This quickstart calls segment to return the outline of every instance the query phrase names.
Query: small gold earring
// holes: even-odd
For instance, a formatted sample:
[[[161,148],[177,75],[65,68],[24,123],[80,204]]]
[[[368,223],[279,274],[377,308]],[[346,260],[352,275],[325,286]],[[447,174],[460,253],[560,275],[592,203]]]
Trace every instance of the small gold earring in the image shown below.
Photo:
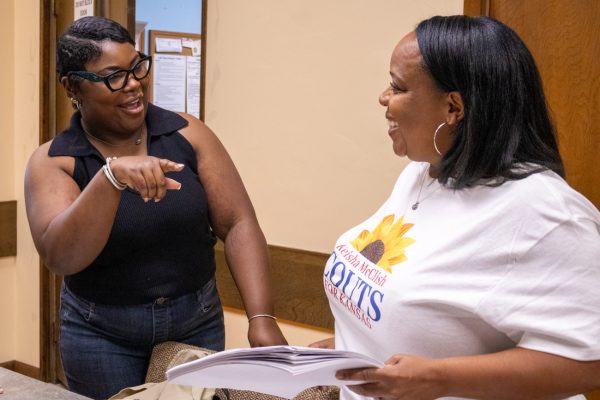
[[[80,104],[78,100],[73,97],[71,97],[70,100],[72,104],[75,108],[75,109],[79,110],[80,106]]]

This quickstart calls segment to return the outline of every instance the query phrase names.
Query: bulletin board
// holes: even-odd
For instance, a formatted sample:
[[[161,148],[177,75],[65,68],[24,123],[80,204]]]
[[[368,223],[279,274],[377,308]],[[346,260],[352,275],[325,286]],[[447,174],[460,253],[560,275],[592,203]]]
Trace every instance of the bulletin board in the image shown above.
[[[202,120],[204,119],[204,70],[205,62],[203,54],[204,45],[201,34],[153,30],[149,30],[149,52],[153,59],[153,64],[150,76],[149,100],[157,106],[177,112],[182,111],[193,115]]]

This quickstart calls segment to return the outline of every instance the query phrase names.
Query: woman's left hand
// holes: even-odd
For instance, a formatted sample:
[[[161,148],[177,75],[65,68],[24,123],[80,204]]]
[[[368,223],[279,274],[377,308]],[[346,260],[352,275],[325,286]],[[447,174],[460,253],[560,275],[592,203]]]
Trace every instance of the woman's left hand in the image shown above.
[[[366,381],[366,383],[357,385],[348,385],[349,389],[356,393],[364,396],[387,400],[398,399],[426,400],[435,399],[445,394],[433,366],[436,360],[404,355],[394,355],[385,362],[385,366],[381,368],[369,368],[341,370],[336,373],[337,378],[343,380]]]
[[[274,319],[268,318],[257,318],[253,319],[249,322],[248,339],[251,347],[257,347],[279,345],[286,345],[288,344],[277,323]]]
[[[600,361],[580,361],[544,352],[517,347],[493,353],[433,359],[397,354],[388,359],[383,368],[366,368],[338,371],[336,377],[341,380],[365,381],[364,385],[348,385],[349,389],[361,395],[383,399],[402,399],[425,400],[451,396],[478,399],[485,398],[504,399],[565,398],[600,388]]]

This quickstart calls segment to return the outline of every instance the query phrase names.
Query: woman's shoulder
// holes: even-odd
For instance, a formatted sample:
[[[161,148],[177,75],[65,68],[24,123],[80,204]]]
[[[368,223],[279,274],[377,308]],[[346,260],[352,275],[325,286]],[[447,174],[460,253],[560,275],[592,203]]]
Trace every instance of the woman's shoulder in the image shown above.
[[[195,116],[190,114],[186,112],[177,112],[176,114],[187,122],[187,124],[186,128],[189,127],[202,128],[206,128],[206,124],[201,120]]]
[[[194,148],[198,152],[205,150],[209,151],[215,146],[221,147],[222,145],[214,132],[203,122],[194,116],[181,112],[176,114],[187,122],[186,126],[179,130],[179,132]]]
[[[179,114],[184,114],[165,109],[148,102],[148,109],[146,115],[146,125],[150,134],[155,135],[160,135],[168,133],[172,133],[184,128],[188,125],[188,121]]]
[[[547,170],[532,174],[522,179],[507,182],[499,187],[506,187],[506,196],[512,199],[513,205],[539,213],[550,214],[561,220],[568,219],[578,219],[580,218],[591,219],[600,225],[600,213],[596,207],[583,195],[572,187],[560,176],[552,171]]]
[[[171,142],[174,140],[186,146],[191,146],[196,153],[202,147],[204,140],[203,136],[206,136],[208,129],[204,123],[195,117],[187,113],[170,111],[149,103],[148,108],[148,112],[146,118],[146,122],[149,134],[154,137],[164,137]]]
[[[42,144],[37,148],[33,151],[29,158],[30,162],[33,160],[37,162],[41,162],[42,160],[46,160],[51,163],[56,157],[52,153],[52,149],[56,148],[58,144],[62,139],[60,134],[53,138]]]
[[[27,171],[31,172],[36,170],[43,174],[55,170],[61,170],[72,176],[74,165],[74,158],[70,156],[51,156],[50,151],[52,145],[57,138],[54,138],[42,144],[32,152],[27,163]]]
[[[203,131],[209,128],[200,120],[194,116],[188,113],[182,112],[178,112],[177,115],[184,119],[187,123],[187,125],[181,130],[192,131]]]
[[[179,133],[201,131],[208,129],[204,123],[196,117],[186,112],[176,112],[162,108],[149,102],[146,117],[146,122],[148,130],[154,135],[161,135],[167,133],[181,132]]]
[[[37,148],[33,151],[29,158],[29,162],[42,160],[48,158],[50,158],[49,154],[48,154],[52,144],[55,139],[54,138],[42,144]]]

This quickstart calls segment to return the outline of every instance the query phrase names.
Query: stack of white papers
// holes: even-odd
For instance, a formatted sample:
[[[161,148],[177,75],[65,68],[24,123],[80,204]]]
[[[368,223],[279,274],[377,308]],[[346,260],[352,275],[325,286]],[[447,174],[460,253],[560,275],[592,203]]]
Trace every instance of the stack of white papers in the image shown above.
[[[234,349],[222,351],[172,368],[167,371],[167,378],[170,383],[216,388],[223,388],[256,391],[290,399],[305,389],[313,386],[344,385],[362,383],[357,381],[341,381],[335,378],[335,372],[342,369],[359,368],[382,367],[383,363],[364,355],[350,351],[290,346],[271,346],[265,347]]]

